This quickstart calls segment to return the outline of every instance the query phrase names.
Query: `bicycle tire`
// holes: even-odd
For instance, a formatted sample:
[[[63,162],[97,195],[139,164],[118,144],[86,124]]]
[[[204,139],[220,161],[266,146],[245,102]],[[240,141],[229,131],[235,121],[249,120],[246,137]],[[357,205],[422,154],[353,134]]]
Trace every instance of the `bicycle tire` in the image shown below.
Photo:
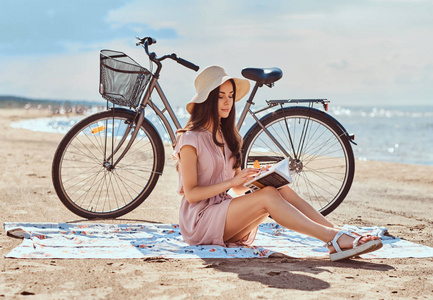
[[[327,215],[337,208],[347,195],[353,182],[355,163],[353,152],[345,129],[333,118],[320,110],[304,107],[287,107],[270,113],[260,119],[262,124],[278,141],[293,158],[294,153],[298,152],[297,170],[291,172],[293,183],[289,185],[296,193],[308,202],[323,215]],[[262,127],[256,123],[245,135],[242,151],[243,159],[243,168],[252,166],[256,158],[262,164],[274,164],[286,157],[264,131]],[[289,129],[294,146],[290,147],[290,141],[287,129]],[[301,140],[302,132],[305,132]]]
[[[55,153],[52,168],[52,179],[55,190],[60,200],[69,210],[77,215],[88,219],[101,218],[117,218],[135,209],[149,196],[163,171],[165,153],[163,144],[156,130],[150,122],[145,119],[132,146],[115,168],[111,170],[104,166],[104,160],[110,155],[117,145],[129,124],[133,124],[136,113],[125,109],[112,109],[92,115],[80,121],[64,136]],[[129,139],[128,138],[114,157],[113,162],[122,153]]]

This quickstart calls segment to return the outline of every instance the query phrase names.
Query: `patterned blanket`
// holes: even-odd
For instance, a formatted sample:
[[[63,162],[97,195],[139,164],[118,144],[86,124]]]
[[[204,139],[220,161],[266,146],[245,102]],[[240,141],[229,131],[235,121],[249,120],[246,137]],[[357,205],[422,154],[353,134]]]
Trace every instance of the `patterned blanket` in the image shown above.
[[[3,225],[9,236],[24,238],[23,242],[9,253],[5,257],[14,258],[105,258],[115,259],[155,257],[174,258],[239,258],[268,257],[273,254],[282,254],[290,257],[301,258],[311,257],[320,258],[328,257],[328,251],[319,240],[288,230],[275,223],[265,223],[260,226],[253,246],[228,248],[210,245],[198,246],[190,246],[184,242],[177,224],[155,224],[151,223],[133,224],[67,223],[12,223],[8,222]],[[363,255],[364,258],[393,258],[416,257],[433,257],[433,248],[413,243],[389,235],[386,228],[373,227],[369,228],[360,228],[345,226],[345,228],[361,233],[367,233],[380,236],[384,244],[383,248],[375,252]]]

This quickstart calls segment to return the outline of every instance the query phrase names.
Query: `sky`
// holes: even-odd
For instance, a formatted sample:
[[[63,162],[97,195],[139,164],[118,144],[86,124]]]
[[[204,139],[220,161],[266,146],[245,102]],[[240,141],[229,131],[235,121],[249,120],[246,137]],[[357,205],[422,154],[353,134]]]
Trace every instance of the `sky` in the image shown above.
[[[271,90],[267,86],[258,91],[256,102],[272,99],[311,98],[327,98],[334,104],[343,106],[362,105],[433,105],[433,1],[427,0],[271,0],[267,1],[237,0],[130,1],[98,0],[57,1],[17,0],[12,1],[0,0],[0,94],[42,99],[103,101],[98,92],[99,78],[99,50],[110,49],[124,52],[148,69],[149,63],[142,48],[135,46],[135,37],[153,36],[158,42],[150,48],[159,55],[174,53],[204,68],[210,65],[221,65],[231,76],[240,77],[242,68],[251,67],[280,67],[284,75]],[[182,106],[195,95],[193,83],[197,73],[172,61],[165,61],[160,83],[173,106]]]

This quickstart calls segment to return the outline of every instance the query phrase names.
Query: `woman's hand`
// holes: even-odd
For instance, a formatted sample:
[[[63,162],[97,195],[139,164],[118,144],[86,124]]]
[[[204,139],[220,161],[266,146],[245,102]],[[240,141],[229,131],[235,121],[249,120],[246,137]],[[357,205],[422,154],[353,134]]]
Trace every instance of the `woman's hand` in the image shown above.
[[[243,184],[247,182],[253,178],[253,176],[258,176],[256,175],[260,174],[260,169],[252,168],[248,168],[244,169],[239,172],[237,172],[236,176],[231,179],[231,186],[234,187],[242,186]]]
[[[260,172],[265,172],[269,170],[272,166],[271,165],[267,165],[265,166],[261,166],[260,170],[262,171]]]

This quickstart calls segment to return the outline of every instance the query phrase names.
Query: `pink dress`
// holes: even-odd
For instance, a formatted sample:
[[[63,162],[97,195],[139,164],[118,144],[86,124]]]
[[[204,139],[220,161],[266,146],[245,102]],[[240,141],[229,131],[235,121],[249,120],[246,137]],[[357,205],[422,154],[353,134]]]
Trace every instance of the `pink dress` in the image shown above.
[[[184,195],[182,181],[181,169],[179,165],[179,187],[178,192],[183,196],[180,208],[179,219],[180,230],[183,238],[189,245],[218,245],[222,246],[249,245],[253,242],[257,231],[257,228],[251,232],[241,240],[236,243],[224,243],[223,237],[227,212],[230,203],[233,198],[225,192],[212,197],[193,203],[189,203]],[[214,143],[211,132],[203,129],[198,131],[188,131],[181,135],[175,148],[173,155],[178,159],[181,148],[187,144],[195,148],[197,152],[197,180],[199,186],[204,186],[216,184],[234,177],[235,171],[233,168],[234,160],[231,156],[232,153],[224,141],[224,155],[220,148]],[[182,163],[180,158],[179,163]]]

